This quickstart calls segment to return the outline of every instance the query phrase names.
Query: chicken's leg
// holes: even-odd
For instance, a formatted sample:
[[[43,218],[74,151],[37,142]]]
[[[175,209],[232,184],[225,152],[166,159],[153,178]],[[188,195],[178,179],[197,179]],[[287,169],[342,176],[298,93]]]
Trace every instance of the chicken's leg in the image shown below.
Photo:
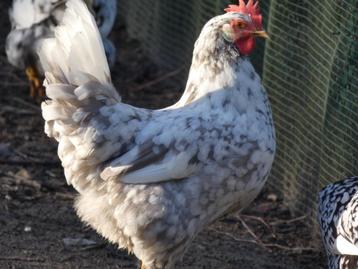
[[[42,84],[38,71],[37,71],[36,67],[32,66],[30,66],[26,68],[26,74],[30,84],[30,96],[33,98],[37,98],[37,97],[41,98],[45,97],[45,90]]]

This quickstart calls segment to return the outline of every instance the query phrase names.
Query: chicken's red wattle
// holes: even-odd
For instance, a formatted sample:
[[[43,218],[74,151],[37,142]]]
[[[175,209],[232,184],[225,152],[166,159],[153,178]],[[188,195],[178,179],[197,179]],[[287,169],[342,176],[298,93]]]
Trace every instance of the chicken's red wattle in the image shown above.
[[[246,55],[244,56],[251,54],[254,49],[255,45],[256,42],[254,37],[250,36],[249,37],[242,39],[237,40],[236,43],[237,48],[238,48],[241,55]]]

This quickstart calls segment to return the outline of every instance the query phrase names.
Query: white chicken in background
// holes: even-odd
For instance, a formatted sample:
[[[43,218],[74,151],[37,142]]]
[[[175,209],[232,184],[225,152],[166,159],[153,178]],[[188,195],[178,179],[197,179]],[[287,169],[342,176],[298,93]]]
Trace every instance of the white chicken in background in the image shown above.
[[[326,249],[328,260],[328,269],[358,269],[358,177],[352,177],[327,186],[319,193],[319,203],[318,218],[320,225],[324,244]]]
[[[195,45],[192,64],[186,88],[182,98],[173,106],[159,110],[149,110],[124,104],[111,82],[111,78],[99,32],[94,21],[85,5],[80,0],[70,0],[61,25],[55,29],[55,38],[48,39],[42,44],[39,55],[46,74],[46,93],[51,100],[42,103],[46,134],[59,142],[58,153],[63,165],[67,181],[80,193],[75,206],[79,216],[106,238],[133,253],[141,260],[143,269],[171,269],[183,254],[195,236],[206,226],[224,214],[245,208],[258,194],[266,182],[273,162],[276,147],[274,128],[268,96],[248,57],[254,48],[255,37],[268,37],[262,29],[262,20],[257,5],[250,0],[247,5],[241,0],[239,6],[230,6],[225,14],[211,19],[204,27]]]
[[[43,71],[39,63],[36,53],[38,44],[45,38],[53,36],[54,29],[61,21],[64,13],[66,0],[14,0],[11,8],[9,14],[12,28],[6,40],[6,52],[8,60],[15,67],[26,70],[26,74],[30,83],[30,95],[33,97],[44,95],[44,90],[42,86],[43,75]],[[117,9],[116,0],[83,0],[87,5],[99,13],[94,13],[98,23],[105,46],[107,56],[110,64],[113,65],[115,61],[116,53],[115,47],[108,38],[108,36],[113,26],[116,16]]]

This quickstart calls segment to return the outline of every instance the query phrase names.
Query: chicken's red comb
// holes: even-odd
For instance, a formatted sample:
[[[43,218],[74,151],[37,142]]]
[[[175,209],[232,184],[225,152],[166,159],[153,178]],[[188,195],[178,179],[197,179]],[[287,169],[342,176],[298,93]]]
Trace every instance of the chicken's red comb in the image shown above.
[[[237,12],[250,15],[257,29],[261,30],[262,28],[262,16],[260,12],[259,5],[258,7],[259,2],[257,0],[254,4],[254,0],[248,0],[247,4],[245,4],[244,0],[239,0],[239,5],[228,5],[230,6],[224,10],[227,12]]]

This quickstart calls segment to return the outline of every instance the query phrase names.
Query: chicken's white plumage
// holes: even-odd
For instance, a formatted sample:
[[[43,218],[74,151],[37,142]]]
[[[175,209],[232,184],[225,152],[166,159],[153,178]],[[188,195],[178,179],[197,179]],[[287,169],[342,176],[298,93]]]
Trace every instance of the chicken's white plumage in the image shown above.
[[[55,70],[62,73],[61,75],[55,74],[60,81],[75,85],[80,85],[89,81],[93,78],[86,75],[80,75],[85,73],[92,76],[102,83],[110,83],[110,73],[103,46],[100,34],[93,18],[88,11],[84,3],[77,1],[67,3],[68,10],[63,17],[61,25],[55,29],[55,39],[48,39],[44,41],[41,47],[40,60],[45,70]]]
[[[6,52],[9,62],[16,67],[23,69],[30,65],[36,66],[39,72],[43,72],[41,66],[38,64],[36,52],[42,40],[49,37],[53,37],[54,28],[59,24],[63,16],[67,0],[13,0],[13,4],[9,11],[9,15],[11,23],[12,29],[7,38],[6,43]],[[105,1],[99,0],[83,0],[94,8],[98,13],[94,13],[102,36],[105,47],[105,51],[111,66],[115,64],[116,50],[112,42],[107,38],[113,27],[117,12],[116,0],[109,0]]]
[[[66,2],[63,0],[13,0],[13,4],[9,11],[9,15],[11,24],[13,29],[21,29],[28,28],[48,18],[50,14],[54,11],[54,9]]]
[[[223,23],[243,17],[241,13],[230,13],[215,17],[206,24],[196,44],[193,60],[185,93],[178,103],[166,109],[150,110],[134,107],[123,103],[112,85],[98,31],[85,6],[78,0],[70,0],[62,25],[55,30],[56,38],[46,41],[40,52],[41,60],[46,70],[47,94],[50,99],[42,104],[43,116],[46,122],[45,132],[58,140],[59,144],[58,153],[65,171],[66,180],[79,191],[80,195],[76,203],[77,212],[82,219],[111,241],[133,252],[142,262],[145,269],[170,269],[184,252],[195,235],[211,222],[226,213],[244,208],[254,199],[263,186],[269,174],[275,153],[275,138],[271,112],[268,98],[259,78],[248,59],[240,56],[237,50],[222,37],[221,31]]]

